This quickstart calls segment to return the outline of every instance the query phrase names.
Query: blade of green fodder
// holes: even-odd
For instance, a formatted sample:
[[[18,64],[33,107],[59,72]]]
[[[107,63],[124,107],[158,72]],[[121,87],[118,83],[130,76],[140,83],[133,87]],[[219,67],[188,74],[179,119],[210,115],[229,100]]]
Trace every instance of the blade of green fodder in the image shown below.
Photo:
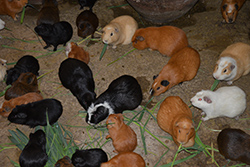
[[[148,104],[153,100],[153,96],[146,104],[143,108],[145,112],[145,109],[146,110],[148,109],[146,109]],[[139,115],[138,121],[141,121],[143,117],[144,113],[144,112],[141,112],[140,117]]]
[[[171,167],[173,167],[174,164],[180,149],[182,146],[182,144],[180,144],[177,151],[171,164]]]
[[[10,137],[9,135],[9,139],[20,149],[23,150],[23,149],[28,142],[28,138],[27,137],[23,137],[21,133],[20,135],[19,133],[12,130],[8,130],[11,135]]]
[[[8,157],[8,158],[10,161],[14,166],[15,167],[20,167],[19,163],[16,162],[12,160]]]
[[[27,43],[35,43],[39,41],[37,40],[25,40],[17,38],[13,38],[2,36],[2,38],[8,39],[14,41],[19,41]]]
[[[211,92],[212,91],[216,88],[220,81],[219,80],[215,80],[211,88]]]
[[[101,60],[105,53],[107,49],[108,44],[104,44],[104,46],[100,55],[99,60]]]
[[[107,66],[108,66],[118,61],[130,53],[136,50],[136,48],[133,48],[133,49],[123,55],[117,59],[107,64]]]
[[[169,150],[168,150],[163,154],[162,155],[159,159],[158,161],[154,166],[154,167],[158,167],[158,165],[162,158],[167,154]]]
[[[186,157],[182,159],[175,161],[173,165],[176,165],[183,162],[187,161],[187,160],[192,158],[196,156],[198,154],[193,154],[191,155]],[[172,163],[171,161],[170,163],[160,166],[161,167],[169,167],[173,164]]]
[[[7,85],[5,89],[0,93],[0,97],[3,97],[1,96],[5,95],[6,90],[11,87],[11,85]]]
[[[141,125],[140,127],[141,137],[142,141],[145,154],[146,156],[147,154],[147,149],[145,139],[144,132],[145,134],[145,127],[147,126],[149,119],[150,121],[150,116],[149,116],[146,122],[143,127]]]
[[[24,6],[22,11],[20,23],[22,24],[24,19],[25,11],[26,7],[25,9],[25,6]]]
[[[41,51],[31,50],[24,50],[17,48],[5,45],[1,45],[2,47],[16,50],[20,51],[29,52],[42,53],[47,53],[45,51]],[[8,63],[7,63],[8,65],[10,64]]]
[[[243,166],[247,166],[247,164],[243,163],[242,164],[238,164],[230,166],[228,167],[234,167]]]
[[[108,9],[116,8],[126,6],[130,5],[127,3],[128,4],[123,4],[121,5],[108,7]]]

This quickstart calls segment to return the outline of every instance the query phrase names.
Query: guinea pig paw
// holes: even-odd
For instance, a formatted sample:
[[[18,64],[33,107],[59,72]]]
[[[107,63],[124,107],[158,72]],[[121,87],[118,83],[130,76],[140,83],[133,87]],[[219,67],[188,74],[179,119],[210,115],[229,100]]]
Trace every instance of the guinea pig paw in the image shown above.
[[[202,117],[201,119],[202,121],[206,121],[210,118],[206,117]]]
[[[117,49],[115,48],[118,46],[114,45],[112,47],[113,49]]]
[[[202,116],[205,115],[205,112],[202,112],[201,114]]]
[[[239,116],[237,116],[236,115],[235,120],[239,120]]]
[[[227,83],[228,85],[232,85],[233,83],[233,81],[228,81]]]

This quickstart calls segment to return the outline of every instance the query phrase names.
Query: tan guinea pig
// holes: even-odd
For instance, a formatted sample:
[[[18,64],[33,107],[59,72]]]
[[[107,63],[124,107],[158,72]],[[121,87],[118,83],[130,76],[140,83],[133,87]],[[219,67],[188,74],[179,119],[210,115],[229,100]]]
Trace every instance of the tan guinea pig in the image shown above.
[[[22,11],[24,6],[28,3],[28,0],[0,0],[0,15],[7,15],[11,16],[14,20],[17,20],[17,18],[16,14]]]
[[[72,42],[71,42],[67,44],[66,48],[66,52],[65,52],[68,58],[74,58],[82,61],[86,63],[87,64],[88,64],[90,60],[89,53],[84,50],[83,48],[79,47],[76,43]]]
[[[136,21],[133,17],[126,15],[122,15],[124,16],[120,16],[114,19],[107,25],[103,28],[102,40],[105,44],[109,44],[113,46],[113,48],[117,48],[115,47],[120,44],[122,45],[126,45],[131,43],[132,36],[133,36],[135,32],[138,28],[138,25]]]
[[[162,54],[170,57],[177,52],[182,49],[188,46],[188,41],[186,35],[184,31],[176,27],[172,26],[164,26],[160,27],[153,27],[141,28],[137,30],[132,38],[132,42],[134,47],[140,50],[144,49],[149,48],[153,50],[157,50]]]
[[[192,113],[188,106],[184,103],[180,97],[176,96],[169,96],[161,103],[160,108],[157,115],[157,121],[160,128],[171,135],[175,143],[179,146],[181,143],[183,147],[189,147],[193,146],[195,142],[194,140],[195,136],[195,132],[192,120]]]
[[[114,148],[115,148],[114,152],[118,153],[125,152],[130,152],[134,150],[136,148],[137,144],[137,138],[136,134],[131,127],[130,127],[123,122],[123,115],[121,114],[111,114],[107,119],[106,123],[109,133],[110,134],[106,136],[106,139],[111,138],[113,143]]]
[[[238,12],[241,8],[245,1],[246,0],[223,0],[221,4],[221,12],[224,19],[222,22],[231,23],[235,22]]]
[[[172,56],[169,61],[163,68],[160,72],[159,75],[153,77],[154,81],[152,85],[152,87],[150,91],[150,95],[157,96],[166,91],[172,87],[182,82],[192,80],[196,75],[200,65],[200,56],[198,52],[194,49],[189,47],[186,47],[181,50]]]

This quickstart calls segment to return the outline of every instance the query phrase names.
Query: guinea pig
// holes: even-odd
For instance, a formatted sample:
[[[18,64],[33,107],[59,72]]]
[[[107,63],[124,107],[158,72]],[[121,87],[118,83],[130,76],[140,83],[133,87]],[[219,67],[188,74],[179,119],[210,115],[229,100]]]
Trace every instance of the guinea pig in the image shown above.
[[[0,19],[0,30],[4,29],[5,27],[5,22],[4,21]]]
[[[196,75],[200,65],[200,56],[198,52],[194,49],[189,47],[186,47],[181,50],[173,55],[168,62],[163,68],[158,75],[157,75],[153,77],[154,81],[151,88],[150,93],[153,96],[157,96],[163,93],[172,87],[176,85],[185,81],[189,81],[193,79]]]
[[[141,87],[138,82],[135,78],[129,75],[123,75],[118,78],[112,81],[107,90],[102,93],[89,107],[87,111],[86,122],[89,124],[93,125],[97,124],[106,118],[111,114],[114,114],[121,113],[125,110],[132,110],[138,107],[140,104],[142,100],[142,92]]]
[[[46,115],[48,115],[49,124],[51,125],[57,122],[57,121],[62,114],[63,110],[63,108],[60,101],[59,101],[55,99],[44,99],[42,100],[30,103],[17,106],[14,108],[8,117],[8,119],[10,122],[28,126],[31,128],[33,128],[39,125],[42,126],[47,126]]]
[[[7,64],[6,66],[7,60],[1,59],[0,57],[0,81],[3,81],[5,78],[7,71]]]
[[[218,148],[220,153],[221,154],[227,159],[233,160],[234,161],[239,161],[247,164],[250,165],[250,135],[239,129],[235,129],[227,128],[221,131],[218,136],[217,139]]]
[[[45,133],[41,130],[38,130],[34,133],[30,133],[28,142],[22,151],[22,152],[19,158],[19,163],[21,167],[44,167],[48,160],[48,156],[46,152],[46,137]]]
[[[144,159],[138,154],[134,152],[124,152],[115,156],[107,162],[102,163],[100,167],[145,167],[146,165]]]
[[[99,167],[103,162],[107,162],[108,160],[107,154],[101,149],[99,148],[92,148],[94,149],[80,150],[77,149],[75,153],[73,154],[71,159],[74,166],[77,167]]]
[[[85,63],[77,59],[69,58],[68,58],[61,63],[59,69],[59,78],[63,86],[71,91],[73,95],[77,98],[78,101],[86,111],[91,104],[91,103],[95,101],[96,97],[96,95],[94,91],[95,89],[95,85],[92,72],[88,65]]]
[[[41,36],[44,41],[45,41],[46,45],[44,48],[45,49],[46,49],[52,45],[53,47],[54,45],[54,50],[52,51],[56,51],[59,44],[63,44],[65,46],[68,41],[72,38],[73,33],[73,29],[70,23],[69,23],[65,21],[60,21],[62,22],[58,22],[52,25],[43,23],[35,27],[35,32],[40,36]]]
[[[245,1],[246,0],[223,0],[221,4],[221,12],[224,19],[222,22],[231,23],[235,22],[238,12],[241,8]]]
[[[117,48],[115,47],[120,44],[122,45],[126,45],[131,43],[131,40],[135,32],[138,28],[138,25],[136,21],[133,17],[126,15],[121,16],[117,17],[104,27],[102,31],[103,31],[102,38],[103,43],[107,44],[112,45],[113,48]]]
[[[73,165],[71,160],[68,156],[64,156],[63,158],[58,160],[55,165],[54,167],[74,167],[74,165]]]
[[[42,24],[42,23],[54,25],[53,24],[60,21],[59,14],[59,12],[57,0],[43,0],[43,6],[38,15],[37,24],[38,25]]]
[[[227,81],[227,84],[231,85],[234,81],[239,79],[242,76],[247,75],[250,71],[250,45],[244,43],[238,42],[240,43],[235,43],[227,47],[220,55],[219,59],[216,64],[214,70],[213,75],[214,79]]]
[[[171,135],[175,143],[179,146],[181,143],[183,147],[190,147],[194,145],[195,141],[194,142],[195,136],[195,131],[192,120],[192,113],[188,106],[184,103],[180,97],[176,96],[169,96],[161,103],[160,108],[157,115],[157,121],[160,128]]]
[[[134,151],[137,145],[137,136],[136,134],[131,127],[125,124],[123,120],[123,115],[119,113],[120,114],[112,114],[108,117],[106,122],[107,128],[109,132],[109,135],[106,136],[106,139],[111,138],[113,143],[114,148],[115,148],[114,152],[117,153],[126,152],[130,152]]]
[[[15,107],[19,105],[26,104],[37,101],[42,100],[43,98],[39,93],[33,92],[29,92],[31,93],[27,93],[21,96],[4,101],[4,102],[0,110],[0,115],[4,117],[8,117],[11,112]]]
[[[68,58],[74,58],[82,61],[87,64],[88,64],[90,59],[89,54],[89,53],[82,48],[77,45],[76,43],[72,42],[71,42],[67,44],[66,49],[66,54]]]
[[[82,9],[85,7],[89,7],[89,9],[91,12],[94,5],[97,0],[78,0],[79,3],[81,7],[79,8]]]
[[[196,94],[191,100],[192,105],[202,110],[202,115],[206,115],[207,116],[201,119],[204,121],[208,120],[212,118],[227,116],[226,117],[232,118],[236,117],[236,120],[243,113],[246,108],[246,96],[245,92],[238,87],[236,86],[225,86],[220,88],[213,92],[214,91],[207,90],[203,90],[197,93]]]
[[[17,20],[17,13],[21,12],[28,2],[28,0],[1,0],[0,3],[0,15],[7,15],[11,16],[14,20]]]
[[[97,16],[93,12],[89,10],[86,10],[82,12],[77,16],[76,23],[76,24],[78,31],[78,36],[84,38],[85,38],[90,35],[92,35],[92,39],[94,36],[94,34],[99,24],[99,20]]]
[[[153,27],[141,28],[137,30],[136,31],[133,36],[132,39],[133,46],[137,49],[142,50],[148,48],[152,49],[153,50],[157,50],[162,54],[170,57],[182,49],[188,46],[188,40],[184,31],[176,27],[172,26],[163,26],[159,27]]]

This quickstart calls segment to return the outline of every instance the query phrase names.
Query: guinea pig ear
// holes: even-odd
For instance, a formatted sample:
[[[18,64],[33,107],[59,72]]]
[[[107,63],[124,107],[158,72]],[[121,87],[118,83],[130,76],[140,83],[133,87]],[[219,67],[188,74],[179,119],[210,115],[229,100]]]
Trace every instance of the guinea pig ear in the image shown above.
[[[235,65],[231,64],[230,68],[228,68],[232,71],[235,67]]]
[[[145,40],[144,37],[140,36],[138,36],[137,35],[136,40],[140,41],[144,41]]]
[[[224,11],[226,10],[227,6],[227,4],[224,4],[226,5],[222,5],[224,6],[222,7]]]
[[[119,29],[117,28],[115,28],[115,32],[119,32]]]
[[[212,104],[212,101],[209,97],[205,96],[203,97],[204,101],[205,101],[210,104],[211,102]]]
[[[239,8],[238,4],[235,4],[235,9],[238,10]]]
[[[155,80],[158,76],[158,74],[153,76],[153,80]]]
[[[117,114],[121,121],[125,120],[124,119],[123,114],[119,113],[120,114]]]
[[[164,81],[161,81],[161,85],[166,86],[170,85],[168,84],[170,83],[166,80],[162,80]]]

